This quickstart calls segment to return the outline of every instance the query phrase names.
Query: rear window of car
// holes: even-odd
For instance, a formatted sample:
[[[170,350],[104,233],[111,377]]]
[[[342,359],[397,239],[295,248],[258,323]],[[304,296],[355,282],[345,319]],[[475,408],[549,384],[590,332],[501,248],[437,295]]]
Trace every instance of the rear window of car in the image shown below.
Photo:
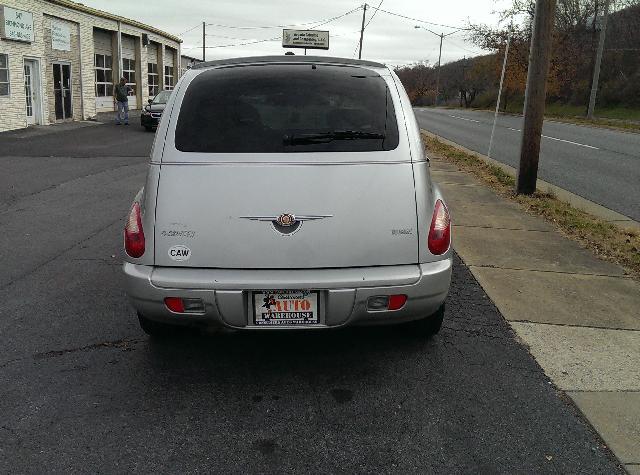
[[[163,90],[165,91],[161,91],[153,98],[152,103],[157,104],[166,104],[172,92],[171,90]]]
[[[192,80],[182,101],[175,134],[175,147],[181,152],[226,153],[339,152],[394,150],[399,142],[397,121],[392,99],[385,80],[375,72],[361,67],[297,64],[293,65],[267,65],[239,66],[205,71]]]

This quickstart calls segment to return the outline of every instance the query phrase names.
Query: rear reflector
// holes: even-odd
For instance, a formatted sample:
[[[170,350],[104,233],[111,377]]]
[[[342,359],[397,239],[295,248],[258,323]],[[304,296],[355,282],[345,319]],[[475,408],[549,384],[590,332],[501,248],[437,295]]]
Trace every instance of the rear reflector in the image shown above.
[[[428,236],[428,247],[432,254],[437,255],[443,254],[450,248],[450,225],[451,227],[450,217],[447,208],[441,200],[437,200],[435,206],[431,224]]]
[[[397,310],[403,307],[407,300],[407,295],[392,295],[389,297],[388,310]]]
[[[130,257],[137,258],[141,257],[145,251],[145,238],[142,223],[140,206],[138,202],[135,202],[132,206],[124,230],[124,239],[125,251]]]
[[[202,299],[172,297],[168,297],[164,299],[166,307],[170,310],[175,313],[204,313],[205,308]]]
[[[164,299],[165,304],[170,311],[177,313],[184,313],[184,306],[183,301],[181,298],[175,297],[168,297]]]

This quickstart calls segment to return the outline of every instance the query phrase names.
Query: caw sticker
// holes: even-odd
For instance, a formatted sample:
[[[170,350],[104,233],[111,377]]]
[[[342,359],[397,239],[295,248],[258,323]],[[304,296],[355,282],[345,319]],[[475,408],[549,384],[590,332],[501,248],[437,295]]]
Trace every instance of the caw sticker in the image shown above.
[[[171,259],[175,261],[185,261],[189,259],[191,255],[191,251],[188,247],[181,245],[176,245],[169,248],[168,254]]]

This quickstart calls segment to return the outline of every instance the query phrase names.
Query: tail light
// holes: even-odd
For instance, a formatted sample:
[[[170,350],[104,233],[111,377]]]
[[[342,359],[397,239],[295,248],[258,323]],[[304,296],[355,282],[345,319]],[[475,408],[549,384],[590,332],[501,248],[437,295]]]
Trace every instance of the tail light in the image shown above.
[[[367,309],[370,311],[399,310],[404,306],[407,300],[407,295],[401,294],[395,295],[385,295],[370,297],[367,302]]]
[[[441,200],[437,200],[435,206],[428,237],[428,247],[432,254],[437,255],[443,254],[450,248],[450,239],[451,235],[450,230],[451,225],[450,218],[447,208]]]
[[[389,297],[388,306],[388,310],[397,310],[403,307],[407,300],[407,295],[392,295]]]
[[[205,309],[203,299],[195,298],[166,297],[164,300],[165,306],[171,311],[175,313],[204,313]]]
[[[164,300],[166,307],[173,312],[180,313],[184,313],[184,304],[182,299],[177,297],[168,297],[164,299]]]
[[[145,238],[141,218],[140,206],[138,202],[135,202],[132,207],[127,220],[124,231],[124,237],[125,251],[130,257],[137,258],[141,257],[145,251]]]

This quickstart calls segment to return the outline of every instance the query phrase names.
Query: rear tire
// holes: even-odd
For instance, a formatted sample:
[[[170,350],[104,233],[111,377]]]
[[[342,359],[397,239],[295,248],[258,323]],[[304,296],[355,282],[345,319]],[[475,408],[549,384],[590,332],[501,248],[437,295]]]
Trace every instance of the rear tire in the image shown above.
[[[151,320],[138,313],[138,318],[140,326],[143,331],[150,336],[155,337],[169,337],[178,333],[180,329],[178,326],[159,322]]]
[[[406,326],[408,331],[420,336],[427,337],[437,334],[440,330],[443,322],[445,310],[445,304],[443,303],[439,309],[434,313],[427,317],[407,323]]]

